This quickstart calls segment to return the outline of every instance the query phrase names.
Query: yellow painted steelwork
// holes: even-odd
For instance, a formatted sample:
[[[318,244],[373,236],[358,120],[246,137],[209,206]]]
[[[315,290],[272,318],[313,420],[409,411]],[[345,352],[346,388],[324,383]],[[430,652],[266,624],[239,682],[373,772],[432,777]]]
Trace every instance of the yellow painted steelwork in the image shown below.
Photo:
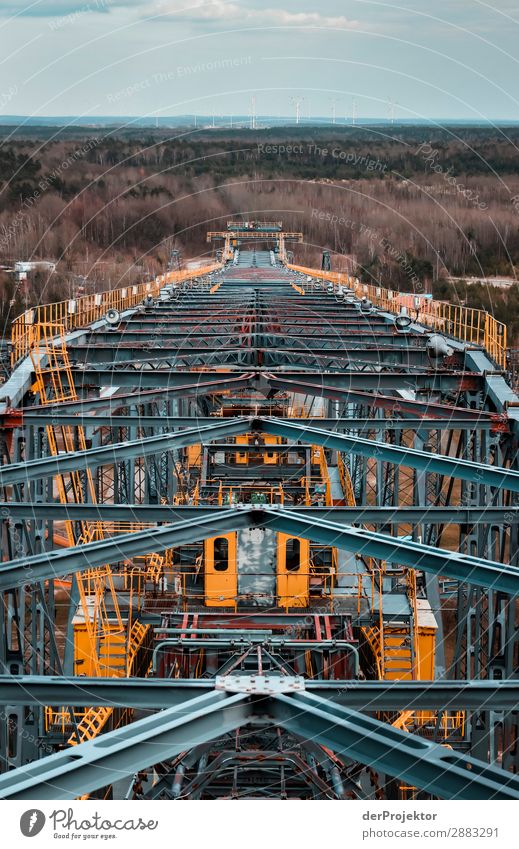
[[[234,607],[237,599],[237,536],[235,532],[208,539],[204,542],[205,568],[204,574],[205,584],[205,605],[211,607]]]
[[[187,447],[187,463],[189,468],[195,467],[200,468],[202,459],[202,454],[201,445],[199,444],[197,445],[192,445]]]
[[[281,456],[279,452],[270,452],[268,451],[264,453],[263,462],[268,465],[273,465],[277,464],[280,460],[280,456]],[[266,435],[264,438],[265,445],[277,445],[281,443],[281,438],[279,437]]]
[[[106,621],[103,626],[103,633],[99,637],[94,651],[90,623],[85,619],[92,618],[94,607],[94,600],[88,597],[86,605],[89,617],[85,617],[82,606],[79,607],[73,620],[74,638],[74,674],[88,676],[113,677],[124,677],[126,673],[127,659],[127,644],[126,633],[115,620],[112,625]]]
[[[13,321],[11,334],[12,348],[11,363],[13,367],[21,358],[29,353],[32,341],[32,329],[38,325],[59,324],[67,331],[86,326],[103,317],[109,309],[116,309],[120,312],[139,305],[146,296],[158,297],[160,290],[164,285],[174,283],[189,283],[194,278],[206,275],[221,268],[221,263],[212,263],[206,266],[195,269],[169,272],[156,277],[153,281],[84,296],[71,300],[39,305],[25,311]]]
[[[410,631],[407,627],[400,627],[384,624],[383,633],[383,644],[382,649],[384,680],[413,680],[414,676],[413,659],[413,652],[412,637]]]
[[[244,451],[238,451],[235,456],[235,460],[237,464],[246,465],[248,464],[248,452]],[[235,440],[237,445],[249,445],[249,435],[240,435],[242,436],[237,436]]]
[[[493,316],[484,310],[462,306],[448,302],[389,290],[384,287],[361,283],[358,279],[342,272],[325,271],[291,264],[286,264],[289,269],[333,284],[352,288],[357,297],[367,297],[375,306],[397,315],[404,306],[411,314],[415,312],[417,321],[425,326],[463,341],[483,346],[501,368],[506,368],[507,338],[507,329],[505,324],[496,320]]]
[[[417,677],[421,680],[433,680],[435,676],[435,658],[436,636],[438,627],[435,618],[428,601],[424,599],[416,599],[417,619],[418,651],[418,662]]]
[[[307,607],[309,603],[310,551],[310,544],[307,540],[279,533],[277,543],[277,587],[278,605],[285,608],[300,607]]]

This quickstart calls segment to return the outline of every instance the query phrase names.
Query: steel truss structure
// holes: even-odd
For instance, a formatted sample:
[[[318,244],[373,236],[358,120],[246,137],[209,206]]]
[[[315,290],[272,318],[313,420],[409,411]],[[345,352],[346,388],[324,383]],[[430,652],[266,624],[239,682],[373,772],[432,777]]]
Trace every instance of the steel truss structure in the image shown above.
[[[342,274],[287,265],[285,242],[303,237],[283,230],[281,222],[229,222],[229,229],[207,236],[224,242],[222,262],[196,272],[171,271],[145,287],[31,310],[14,322],[12,371],[0,397],[2,525],[0,676],[0,799],[132,798],[136,799],[293,798],[316,799],[519,798],[518,464],[519,404],[503,370],[504,329],[487,315],[365,286]]]

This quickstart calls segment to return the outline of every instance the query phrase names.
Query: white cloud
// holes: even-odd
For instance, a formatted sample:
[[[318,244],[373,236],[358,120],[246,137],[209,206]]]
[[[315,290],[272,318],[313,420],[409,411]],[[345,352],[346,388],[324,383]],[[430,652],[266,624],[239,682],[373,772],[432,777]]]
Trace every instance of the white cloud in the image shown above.
[[[0,0],[0,15],[5,17],[9,16],[30,17],[38,18],[85,14],[105,14],[118,7],[133,7],[142,5],[143,0]]]
[[[232,21],[238,24],[256,23],[266,25],[312,27],[326,27],[354,29],[360,26],[360,22],[349,19],[342,15],[336,16],[327,16],[315,11],[299,12],[292,12],[284,9],[244,7],[235,2],[224,0],[195,0],[195,4],[188,0],[161,0],[148,8],[149,15],[172,19],[183,18],[189,20],[203,21],[215,24]]]

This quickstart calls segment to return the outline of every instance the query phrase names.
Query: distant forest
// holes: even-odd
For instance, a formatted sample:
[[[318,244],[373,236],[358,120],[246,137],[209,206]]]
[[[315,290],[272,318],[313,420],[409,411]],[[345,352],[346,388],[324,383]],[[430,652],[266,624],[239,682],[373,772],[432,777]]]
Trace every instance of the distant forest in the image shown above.
[[[484,307],[508,322],[513,340],[519,338],[519,287],[501,290],[488,286],[449,282],[449,278],[500,276],[515,279],[519,261],[519,128],[449,128],[380,126],[372,127],[281,128],[273,130],[170,130],[148,130],[27,128],[24,132],[2,126],[0,138],[0,289],[0,308],[4,323],[28,304],[125,284],[165,269],[170,250],[177,247],[184,259],[209,257],[214,248],[206,243],[206,230],[224,228],[228,217],[282,219],[287,229],[302,230],[306,241],[294,249],[297,263],[320,265],[323,250],[331,251],[332,268],[350,270],[368,281],[408,291],[418,286],[440,297]],[[33,274],[21,290],[9,270],[15,260],[43,259],[57,262],[56,272]]]

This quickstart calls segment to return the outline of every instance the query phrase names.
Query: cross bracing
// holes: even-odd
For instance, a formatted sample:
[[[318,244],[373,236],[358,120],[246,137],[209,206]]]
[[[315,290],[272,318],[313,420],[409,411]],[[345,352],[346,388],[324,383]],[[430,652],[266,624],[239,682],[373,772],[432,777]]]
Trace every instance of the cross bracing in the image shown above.
[[[441,798],[517,798],[517,675],[517,413],[503,367],[503,331],[491,316],[477,321],[452,308],[370,288],[342,274],[286,266],[283,230],[268,231],[270,253],[225,239],[224,264],[195,273],[173,272],[150,285],[142,304],[130,289],[117,300],[119,316],[104,323],[103,302],[40,308],[14,322],[13,371],[0,398],[3,559],[0,569],[4,621],[1,660],[9,719],[0,730],[3,770],[0,792],[5,798],[70,798],[91,793],[133,793],[134,798],[215,798],[235,792],[310,798],[403,798],[415,792]],[[250,749],[233,754],[242,727],[250,728]],[[160,710],[136,722],[134,709]],[[126,791],[115,782],[116,769],[126,775]],[[254,689],[267,676],[271,690]],[[162,756],[148,756],[151,741]],[[398,312],[411,320],[394,325]]]

